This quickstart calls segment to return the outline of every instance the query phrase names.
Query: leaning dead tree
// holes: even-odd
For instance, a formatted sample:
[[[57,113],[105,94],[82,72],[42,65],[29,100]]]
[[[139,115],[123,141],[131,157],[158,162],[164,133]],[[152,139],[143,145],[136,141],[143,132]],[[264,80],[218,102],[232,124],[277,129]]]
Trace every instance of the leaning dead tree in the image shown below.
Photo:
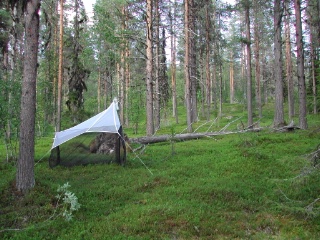
[[[320,143],[317,147],[317,148],[314,152],[310,153],[308,157],[311,163],[314,168],[320,168]]]

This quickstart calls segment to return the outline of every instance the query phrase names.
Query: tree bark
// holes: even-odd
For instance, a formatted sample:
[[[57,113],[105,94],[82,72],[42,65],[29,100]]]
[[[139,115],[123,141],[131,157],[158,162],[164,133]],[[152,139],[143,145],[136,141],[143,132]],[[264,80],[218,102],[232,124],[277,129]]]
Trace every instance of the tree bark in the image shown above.
[[[150,136],[145,137],[133,138],[130,139],[130,143],[150,144],[162,142],[173,141],[175,141],[180,140],[178,141],[189,140],[198,139],[200,138],[216,136],[228,134],[228,132],[213,132],[209,133],[194,133],[178,134],[173,136],[171,135]]]
[[[227,131],[224,131],[220,132],[215,132],[197,133],[193,133],[177,134],[173,136],[171,135],[167,135],[149,136],[136,138],[132,138],[129,140],[131,144],[132,143],[147,144],[152,144],[161,142],[176,141],[181,141],[198,139],[203,138],[218,136],[230,134],[239,133],[240,132],[230,132],[232,131],[225,132]],[[246,131],[258,131],[261,129],[257,128],[259,129],[249,129]],[[247,132],[245,131],[239,131],[242,132]]]
[[[176,4],[175,0],[173,2],[173,17],[170,10],[170,19],[171,39],[171,73],[172,101],[172,107],[173,117],[175,117],[176,123],[178,123],[178,119],[177,102],[176,82],[176,48],[175,25],[175,21],[174,23],[176,16],[175,17],[176,8]]]
[[[216,81],[217,87],[219,84],[219,91],[217,88],[217,94],[219,94],[219,100],[218,117],[221,118],[222,116],[222,104],[223,100],[222,95],[223,90],[222,77],[222,57],[220,52],[221,44],[217,37],[215,44],[215,60],[216,64],[215,67],[215,71],[219,70],[218,71],[218,76],[215,77],[219,79],[215,79]],[[217,31],[215,31],[218,37],[221,33],[221,12],[217,12],[215,16],[217,19],[218,26],[215,30]]]
[[[248,127],[251,127],[253,123],[253,117],[252,90],[252,80],[251,61],[251,44],[250,25],[250,8],[248,0],[246,3],[245,9],[245,13],[246,33],[246,39],[247,67],[247,105]]]
[[[311,74],[310,72],[312,83],[313,105],[313,114],[317,114],[318,110],[317,95],[317,79],[319,79],[320,73],[320,72],[316,70],[319,69],[320,65],[319,60],[319,55],[320,35],[319,30],[320,32],[320,1],[316,0],[308,0],[307,2],[308,8],[307,6],[308,18],[308,23],[310,31],[309,35],[310,43],[310,50]]]
[[[154,106],[155,112],[154,110],[155,124],[155,129],[159,129],[160,127],[160,89],[159,85],[160,75],[160,19],[159,4],[159,0],[155,0],[155,24],[156,22],[155,31],[155,36],[156,40],[155,47],[155,83],[154,98],[155,102]]]
[[[262,118],[262,110],[261,91],[261,83],[260,54],[260,39],[259,18],[259,14],[260,12],[258,0],[255,0],[254,3],[255,20],[254,23],[254,33],[255,53],[255,68],[256,92],[256,102],[258,106],[259,118]]]
[[[218,90],[217,83],[217,69],[216,71],[217,65],[217,54],[215,49],[214,52],[214,61],[212,65],[212,96],[212,100],[214,104],[214,110],[218,109],[217,108],[217,88]],[[214,44],[216,45],[215,42]]]
[[[98,81],[97,85],[98,83],[97,90],[97,97],[98,109],[97,107],[98,112],[100,112],[101,100],[101,68],[100,57],[99,59],[98,74]]]
[[[294,1],[296,20],[296,34],[297,56],[297,69],[298,79],[299,101],[299,127],[302,129],[307,129],[307,121],[306,114],[307,116],[306,97],[306,87],[305,83],[304,62],[304,56],[303,43],[302,32],[301,11],[301,4],[300,0],[296,0]]]
[[[206,2],[206,89],[206,95],[207,113],[207,117],[208,121],[210,119],[211,99],[211,84],[210,63],[211,43],[210,30],[211,32],[211,21],[209,11],[210,6],[211,2],[208,0]]]
[[[222,115],[222,110],[223,94],[222,96],[223,88],[223,82],[222,73],[223,75],[222,70],[222,63],[220,59],[219,62],[219,74],[218,72],[219,76],[219,116],[221,119]],[[220,56],[220,44],[218,44],[218,53]]]
[[[317,114],[317,84],[316,67],[316,63],[317,59],[316,56],[316,52],[313,45],[313,35],[314,34],[310,33],[310,42],[311,64],[311,72],[312,86],[313,104],[313,114]]]
[[[190,46],[189,49],[190,53],[189,51],[190,62],[189,60],[191,87],[191,113],[192,123],[196,122],[198,117],[197,114],[198,114],[197,109],[197,72],[196,43],[195,39],[196,35],[195,31],[196,13],[198,10],[196,7],[195,0],[188,0],[189,4],[190,2],[189,9],[189,27],[188,31],[189,35],[189,42]]]
[[[265,51],[262,52],[261,67],[261,81],[263,84],[262,89],[263,87],[262,93],[263,91],[263,104],[267,104],[268,102],[268,81],[266,75],[267,75],[266,70],[266,55]]]
[[[146,111],[147,117],[146,132],[148,136],[153,135],[154,133],[154,128],[153,109],[154,105],[153,96],[153,76],[152,72],[153,70],[152,64],[153,66],[153,55],[152,48],[153,40],[152,42],[153,34],[152,20],[153,16],[152,11],[153,7],[152,4],[152,0],[147,0],[147,13],[146,18],[147,36],[146,43],[147,47],[146,52],[147,57],[146,70],[146,86],[147,90],[146,97]]]
[[[61,129],[61,122],[62,102],[62,94],[63,74],[63,30],[64,32],[63,25],[63,16],[64,12],[63,5],[63,0],[60,0],[60,21],[59,40],[59,66],[58,72],[59,70],[58,76],[58,80],[57,99],[57,106],[56,125],[56,132],[59,132]]]
[[[159,82],[160,100],[159,105],[160,103],[160,110],[162,106],[163,110],[164,108],[163,114],[164,112],[164,119],[166,119],[167,113],[167,106],[169,99],[169,82],[167,74],[167,67],[166,48],[166,34],[165,29],[167,28],[163,25],[161,30],[160,47],[160,67]]]
[[[34,169],[34,148],[35,126],[36,104],[36,88],[37,66],[39,31],[39,18],[40,0],[31,0],[26,2],[26,5],[24,10],[25,16],[25,46],[24,50],[25,52],[23,78],[22,87],[20,125],[20,132],[19,157],[17,165],[16,184],[17,190],[24,193],[35,186]]]
[[[55,20],[54,35],[54,44],[53,42],[54,52],[53,54],[54,58],[54,69],[55,73],[53,79],[53,116],[52,114],[53,122],[54,126],[57,126],[57,102],[58,104],[57,97],[57,86],[59,75],[59,50],[60,52],[59,45],[59,37],[58,33],[59,21],[58,19]],[[58,9],[59,3],[57,0],[57,3],[55,5],[55,12],[58,13]]]
[[[294,110],[294,88],[292,72],[292,68],[291,47],[290,34],[291,36],[290,29],[290,21],[289,0],[286,0],[285,3],[285,39],[286,59],[286,72],[288,88],[288,110],[289,120],[291,121],[293,118],[295,113]]]
[[[130,65],[128,60],[130,57],[130,52],[128,40],[126,40],[125,55],[126,60],[125,65],[125,89],[126,87],[125,96],[125,107],[126,113],[125,122],[126,126],[129,126],[129,106],[130,108],[129,101],[129,93],[131,77],[130,70]],[[126,23],[128,20],[128,14],[126,9]],[[127,30],[127,25],[126,28]]]
[[[187,112],[187,128],[188,132],[192,132],[193,130],[192,125],[193,121],[192,116],[192,86],[190,60],[190,33],[191,29],[189,29],[189,22],[190,8],[189,1],[186,0],[184,4],[185,15],[184,18],[185,43],[185,56],[184,61],[185,81],[185,97]]]
[[[231,52],[230,55],[230,63],[229,70],[230,68],[229,72],[231,73],[229,73],[230,79],[230,103],[233,104],[234,102],[234,67],[233,56],[233,52]]]
[[[125,121],[125,114],[124,116],[125,108],[125,103],[126,105],[125,98],[126,93],[125,91],[126,89],[125,84],[126,86],[125,73],[125,47],[126,43],[125,42],[125,38],[123,35],[121,38],[120,51],[120,55],[119,74],[119,95],[120,109],[119,114],[120,120],[123,124]],[[125,32],[126,28],[125,16],[126,12],[125,6],[122,6],[121,14],[121,29],[123,33]]]
[[[283,97],[283,92],[282,69],[282,48],[281,29],[282,13],[281,4],[281,0],[275,0],[274,3],[274,50],[275,58],[274,62],[275,86],[275,105],[274,126],[276,127],[280,127],[284,126],[284,120]]]

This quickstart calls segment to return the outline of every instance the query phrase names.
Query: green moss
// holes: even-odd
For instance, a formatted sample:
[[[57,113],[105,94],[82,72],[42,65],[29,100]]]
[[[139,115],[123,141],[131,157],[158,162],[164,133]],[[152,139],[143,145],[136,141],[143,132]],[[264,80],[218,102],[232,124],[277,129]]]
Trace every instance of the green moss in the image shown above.
[[[305,209],[320,196],[319,186],[320,178],[319,170],[312,167],[307,154],[315,150],[319,143],[318,123],[316,118],[310,117],[310,130],[304,131],[298,130],[292,133],[278,133],[268,129],[258,132],[240,133],[189,141],[148,145],[139,155],[140,161],[134,153],[129,153],[127,165],[123,167],[112,164],[93,164],[68,168],[59,166],[53,169],[49,169],[45,158],[35,166],[36,186],[25,198],[19,198],[14,191],[14,180],[15,169],[12,164],[0,164],[2,176],[0,180],[0,220],[1,230],[21,228],[21,231],[1,231],[0,237],[4,239],[193,239],[319,239],[320,233],[319,200],[312,205],[312,211]],[[81,207],[74,215],[74,221],[66,222],[61,218],[49,219],[54,210],[52,205],[58,185],[62,185],[68,181],[71,186],[71,190],[78,198]],[[212,131],[220,130],[229,123],[242,116],[241,121],[246,122],[242,105],[226,105],[225,108],[232,119],[224,117],[214,123],[203,120],[194,125],[203,131],[211,126]],[[169,126],[161,128],[157,134],[182,133],[185,128],[185,123],[174,124],[174,119],[169,119]],[[37,139],[36,161],[40,160],[50,146],[51,138]],[[261,126],[266,127],[272,122],[272,113],[266,112],[266,119],[261,120]],[[234,121],[226,130],[236,130],[238,121]],[[174,143],[174,155],[171,149]],[[312,170],[312,174],[304,174]]]

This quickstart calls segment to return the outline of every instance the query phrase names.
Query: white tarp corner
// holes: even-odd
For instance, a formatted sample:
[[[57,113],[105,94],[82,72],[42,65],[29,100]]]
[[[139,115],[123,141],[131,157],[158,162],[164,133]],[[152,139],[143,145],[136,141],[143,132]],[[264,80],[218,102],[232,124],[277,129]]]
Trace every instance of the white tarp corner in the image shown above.
[[[80,135],[87,132],[104,132],[117,133],[121,125],[119,119],[117,112],[118,108],[118,104],[115,99],[107,109],[100,113],[81,123],[71,128],[55,133],[54,141],[51,149],[52,149],[71,139]]]

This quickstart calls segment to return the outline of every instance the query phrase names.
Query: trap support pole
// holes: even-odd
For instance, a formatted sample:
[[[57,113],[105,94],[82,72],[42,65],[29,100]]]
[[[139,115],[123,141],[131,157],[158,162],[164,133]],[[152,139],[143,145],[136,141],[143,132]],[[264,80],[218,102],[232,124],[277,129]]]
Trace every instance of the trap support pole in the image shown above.
[[[118,135],[115,146],[116,158],[116,162],[120,165],[125,165],[126,159],[126,149],[123,131],[122,127],[121,125],[118,131]],[[123,151],[122,152],[121,149],[121,145],[123,149]],[[121,152],[123,153],[121,155]]]

